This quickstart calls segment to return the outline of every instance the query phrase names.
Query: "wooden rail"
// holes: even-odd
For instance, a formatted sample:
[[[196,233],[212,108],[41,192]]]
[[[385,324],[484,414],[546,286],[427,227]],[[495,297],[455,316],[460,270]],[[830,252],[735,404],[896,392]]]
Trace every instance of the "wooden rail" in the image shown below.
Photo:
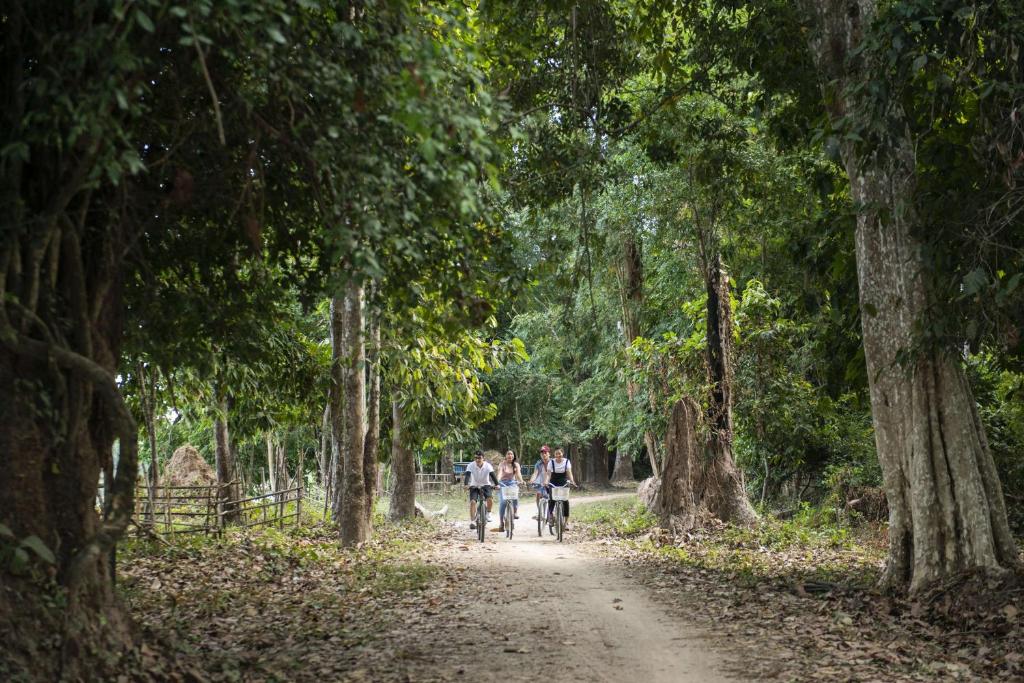
[[[176,535],[194,533],[221,534],[228,525],[226,519],[237,512],[240,520],[235,526],[243,528],[274,525],[283,529],[286,523],[297,524],[302,514],[304,489],[300,486],[229,500],[220,499],[220,491],[225,485],[159,486],[153,487],[141,482],[137,489],[133,519],[133,527],[138,534]]]

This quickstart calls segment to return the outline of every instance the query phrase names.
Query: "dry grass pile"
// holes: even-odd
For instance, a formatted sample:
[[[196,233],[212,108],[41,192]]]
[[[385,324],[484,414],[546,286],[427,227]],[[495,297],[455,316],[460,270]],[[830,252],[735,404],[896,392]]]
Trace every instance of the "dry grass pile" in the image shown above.
[[[216,474],[212,467],[204,460],[196,448],[189,444],[185,444],[177,449],[164,469],[162,484],[169,486],[206,486],[216,484],[217,480]]]

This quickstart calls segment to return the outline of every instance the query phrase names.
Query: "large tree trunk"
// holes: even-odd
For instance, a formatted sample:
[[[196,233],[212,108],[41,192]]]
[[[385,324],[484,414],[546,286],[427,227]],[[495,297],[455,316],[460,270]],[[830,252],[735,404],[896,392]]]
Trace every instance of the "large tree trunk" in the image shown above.
[[[16,572],[10,562],[0,562],[0,633],[4,633],[0,654],[0,668],[10,679],[45,680],[86,680],[116,676],[112,664],[131,643],[132,627],[113,590],[113,548],[132,515],[138,451],[138,429],[114,381],[121,342],[120,253],[113,245],[120,237],[116,228],[90,234],[87,228],[67,222],[62,231],[55,220],[35,214],[29,227],[5,231],[0,238],[0,452],[5,460],[0,470],[0,522],[20,541],[34,536],[53,553],[53,562],[29,551],[26,571]],[[20,207],[17,163],[7,165],[1,180],[5,208]],[[2,92],[15,99],[8,70],[24,68],[24,58],[10,58],[5,36]],[[61,187],[59,178],[38,177],[38,197],[54,198]],[[105,485],[103,514],[97,514],[96,502],[101,471]],[[88,200],[74,206],[83,217],[90,217]],[[111,455],[115,439],[120,446],[116,470]],[[5,214],[4,220],[18,224],[19,216]],[[10,26],[9,35],[18,36],[18,26]],[[92,234],[83,248],[82,235]],[[17,11],[7,18],[16,24]]]
[[[975,568],[998,569],[1017,564],[1017,550],[1008,526],[1002,492],[975,402],[955,349],[927,347],[914,353],[915,331],[927,325],[928,296],[922,247],[915,236],[916,149],[899,102],[893,101],[885,114],[891,138],[883,145],[866,152],[849,141],[840,147],[858,217],[855,238],[863,339],[877,449],[889,505],[889,556],[882,585],[917,591],[955,573]],[[833,122],[858,112],[851,85],[862,82],[874,68],[857,49],[876,12],[875,2],[864,0],[856,4],[830,0],[807,5],[816,25],[810,43]]]
[[[365,378],[365,355],[363,313],[363,284],[354,281],[347,284],[342,309],[342,350],[341,365],[345,395],[344,419],[347,438],[343,455],[344,491],[340,524],[340,539],[343,546],[352,546],[366,541],[369,535],[369,522],[366,503],[366,486],[364,482],[365,424],[366,383]]]
[[[757,515],[747,497],[741,471],[736,467],[732,454],[733,433],[731,348],[732,328],[728,277],[722,268],[718,240],[713,227],[713,215],[703,217],[705,224],[698,229],[699,253],[706,293],[706,345],[705,364],[710,392],[705,414],[701,417],[699,405],[690,399],[682,399],[674,405],[667,432],[663,471],[660,478],[648,492],[648,501],[660,515],[662,526],[678,534],[703,526],[712,518],[747,526],[757,520]],[[701,419],[707,423],[707,437],[698,438],[696,426]]]
[[[390,506],[390,517],[394,520],[407,519],[412,518],[415,512],[415,461],[412,450],[405,441],[404,426],[404,410],[401,402],[396,399],[393,403],[392,441],[392,490]]]
[[[630,231],[625,234],[623,242],[623,254],[619,268],[620,292],[625,340],[627,351],[641,334],[641,318],[643,307],[643,267],[641,247],[635,235]],[[654,475],[658,476],[660,459],[656,435],[649,429],[644,431],[644,441]],[[640,388],[632,378],[627,378],[626,383],[627,395],[632,405]],[[649,400],[653,401],[653,392],[649,392]]]
[[[718,250],[714,249],[705,270],[707,297],[707,361],[711,391],[711,398],[707,416],[711,425],[707,446],[707,457],[713,462],[706,467],[716,476],[706,479],[710,489],[703,494],[710,501],[708,508],[721,519],[739,524],[750,524],[758,517],[749,501],[744,485],[742,473],[735,465],[732,453],[733,428],[732,409],[732,382],[733,376],[731,364],[732,316],[729,292],[729,278],[722,269]]]
[[[757,518],[746,498],[742,493],[741,479],[731,458],[723,457],[718,449],[721,442],[700,436],[697,426],[702,419],[700,408],[693,400],[685,398],[675,403],[666,436],[665,460],[660,485],[649,497],[661,520],[662,526],[677,535],[705,525],[709,520],[714,519],[746,525]]]
[[[373,514],[373,506],[376,495],[380,425],[381,376],[379,363],[381,336],[381,316],[379,310],[374,310],[369,317],[369,341],[368,358],[369,388],[367,428],[364,447],[363,466],[367,522],[372,524]]]
[[[621,446],[616,449],[616,458],[611,479],[613,483],[632,482],[634,479],[632,455],[626,447]]]
[[[589,445],[587,459],[587,479],[591,486],[598,487],[605,487],[609,485],[608,461],[608,455],[607,442],[603,436],[599,435],[593,438]]]

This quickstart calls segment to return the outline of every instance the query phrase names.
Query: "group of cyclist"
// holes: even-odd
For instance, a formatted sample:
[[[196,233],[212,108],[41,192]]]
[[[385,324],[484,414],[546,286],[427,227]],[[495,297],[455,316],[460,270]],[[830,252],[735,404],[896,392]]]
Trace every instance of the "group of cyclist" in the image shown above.
[[[481,498],[485,500],[489,521],[492,508],[492,490],[517,484],[526,486],[515,451],[509,448],[497,470],[485,460],[482,450],[475,451],[474,460],[468,465],[464,474],[464,484],[468,486],[470,495],[469,506],[470,528],[475,529],[476,504]],[[556,448],[553,453],[548,445],[543,445],[540,450],[540,458],[535,465],[530,483],[538,502],[542,499],[548,499],[547,520],[550,525],[556,502],[550,499],[551,486],[576,486],[571,464],[561,448]],[[512,504],[514,518],[518,519],[518,499],[508,500],[502,498],[499,510],[500,525],[491,531],[503,532],[506,506]],[[564,529],[568,531],[569,501],[559,501],[563,506],[563,515],[566,522]]]

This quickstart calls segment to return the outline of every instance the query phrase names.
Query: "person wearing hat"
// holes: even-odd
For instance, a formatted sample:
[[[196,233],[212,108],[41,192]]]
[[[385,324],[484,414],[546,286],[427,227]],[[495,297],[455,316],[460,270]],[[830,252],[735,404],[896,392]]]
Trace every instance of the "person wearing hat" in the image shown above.
[[[469,486],[470,500],[469,505],[470,529],[476,529],[475,516],[475,502],[482,498],[486,500],[486,504],[489,520],[492,507],[492,484],[497,487],[498,481],[493,466],[484,460],[484,453],[480,450],[476,450],[474,457],[474,461],[467,466],[464,476],[464,484]]]
[[[533,475],[530,482],[536,493],[536,500],[539,501],[543,498],[547,498],[547,490],[545,486],[545,481],[546,473],[550,459],[550,447],[547,445],[542,445],[540,452],[540,458],[535,465]]]

